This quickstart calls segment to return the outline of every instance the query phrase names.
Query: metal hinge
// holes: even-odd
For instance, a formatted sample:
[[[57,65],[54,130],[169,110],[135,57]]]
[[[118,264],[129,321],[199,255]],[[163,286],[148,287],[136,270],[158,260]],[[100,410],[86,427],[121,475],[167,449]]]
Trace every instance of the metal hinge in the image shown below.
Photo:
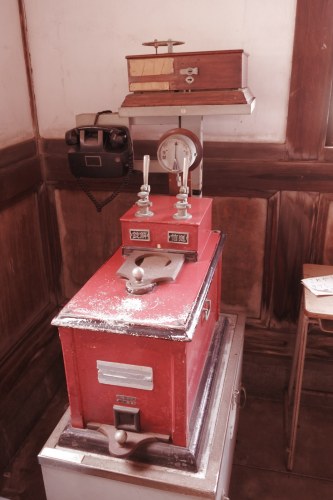
[[[198,75],[198,67],[190,67],[186,68],[180,69],[180,74],[183,75]]]

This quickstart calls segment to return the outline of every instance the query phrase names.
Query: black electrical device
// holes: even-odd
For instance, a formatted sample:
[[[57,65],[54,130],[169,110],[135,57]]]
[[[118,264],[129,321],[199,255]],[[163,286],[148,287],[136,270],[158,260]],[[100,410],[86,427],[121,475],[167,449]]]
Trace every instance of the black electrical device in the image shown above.
[[[70,169],[75,177],[103,178],[118,177],[125,176],[128,172],[133,155],[132,143],[128,127],[118,125],[114,126],[109,126],[83,126],[74,128],[66,132],[65,138],[67,145],[71,146],[68,152],[68,157]]]
[[[68,159],[70,171],[74,175],[82,189],[94,204],[98,212],[101,212],[102,208],[113,200],[125,187],[133,170],[133,147],[129,129],[125,126],[117,124],[111,125],[98,125],[100,114],[110,114],[112,118],[112,111],[102,111],[97,113],[93,124],[75,127],[67,131],[65,135],[66,144],[70,147],[68,151]],[[103,200],[99,201],[91,191],[91,183],[88,179],[108,179],[117,177],[123,177],[123,180],[116,190]],[[86,181],[82,178],[88,178]]]

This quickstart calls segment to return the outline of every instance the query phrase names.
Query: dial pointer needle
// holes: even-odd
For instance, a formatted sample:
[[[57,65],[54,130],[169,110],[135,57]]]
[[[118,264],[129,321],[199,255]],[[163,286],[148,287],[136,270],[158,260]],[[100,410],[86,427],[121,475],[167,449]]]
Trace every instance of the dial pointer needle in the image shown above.
[[[177,156],[177,148],[178,142],[175,142],[174,158],[173,165],[173,169],[174,171],[178,171],[178,167]]]

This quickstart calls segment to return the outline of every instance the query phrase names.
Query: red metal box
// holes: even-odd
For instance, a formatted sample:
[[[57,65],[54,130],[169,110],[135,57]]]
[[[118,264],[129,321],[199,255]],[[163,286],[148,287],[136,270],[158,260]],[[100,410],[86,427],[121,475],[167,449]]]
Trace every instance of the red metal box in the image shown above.
[[[201,400],[200,387],[219,317],[223,237],[219,232],[210,230],[211,216],[211,201],[190,199],[193,206],[193,218],[181,223],[181,232],[190,232],[193,227],[198,234],[193,249],[199,248],[199,256],[195,262],[185,260],[175,280],[158,284],[151,292],[140,295],[132,295],[126,290],[124,278],[118,273],[127,258],[121,248],[110,258],[69,302],[53,321],[59,330],[63,353],[70,406],[72,427],[81,428],[105,424],[137,433],[154,433],[167,436],[174,445],[188,447],[196,421],[196,416]],[[165,232],[165,220],[156,214],[156,229],[152,218],[146,221],[153,233],[161,234]],[[133,216],[131,209],[122,220],[125,242],[128,235],[127,223],[132,224]],[[174,222],[173,215],[174,209],[169,207],[165,214],[172,229]],[[167,197],[155,200],[153,208],[161,208],[167,201]],[[202,208],[201,216],[197,213],[198,207]]]
[[[151,196],[152,205],[151,209],[154,213],[153,217],[137,218],[135,214],[138,208],[134,206],[120,218],[122,230],[122,241],[123,247],[149,248],[163,250],[172,250],[194,255],[195,259],[200,255],[204,248],[211,232],[212,218],[212,200],[208,198],[190,198],[190,207],[191,218],[185,221],[181,220],[176,220],[171,215],[177,211],[175,207],[175,198],[168,196]]]
[[[137,408],[140,412],[140,431],[168,434],[175,445],[186,446],[190,437],[190,422],[197,391],[219,312],[221,269],[221,257],[219,250],[220,234],[212,234],[200,260],[196,262],[185,262],[176,283],[161,284],[151,293],[139,296],[129,296],[125,289],[124,282],[116,273],[123,260],[121,249],[96,273],[60,313],[53,323],[58,326],[62,345],[73,427],[84,428],[90,421],[114,425],[114,405]]]

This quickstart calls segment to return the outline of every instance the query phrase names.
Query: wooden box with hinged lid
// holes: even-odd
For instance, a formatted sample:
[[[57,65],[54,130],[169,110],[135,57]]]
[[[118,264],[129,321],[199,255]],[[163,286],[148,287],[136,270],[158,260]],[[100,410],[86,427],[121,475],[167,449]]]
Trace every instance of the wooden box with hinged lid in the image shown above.
[[[223,107],[225,112],[252,112],[255,100],[247,86],[247,63],[248,55],[242,50],[222,50],[218,51],[186,52],[177,53],[171,52],[161,54],[139,55],[133,55],[127,56],[129,89],[131,93],[126,96],[121,107],[122,116],[127,116],[145,114],[145,110],[155,108],[159,114],[170,114],[172,109],[176,109],[178,114],[200,114],[199,106],[206,105],[206,113],[211,114],[221,113]],[[165,42],[155,42],[159,45]],[[175,44],[183,42],[170,42]]]
[[[130,92],[175,91],[198,90],[222,90],[243,88],[247,86],[247,54],[242,50],[225,50],[223,51],[215,51],[170,53],[147,55],[133,55],[127,56],[129,88]]]

